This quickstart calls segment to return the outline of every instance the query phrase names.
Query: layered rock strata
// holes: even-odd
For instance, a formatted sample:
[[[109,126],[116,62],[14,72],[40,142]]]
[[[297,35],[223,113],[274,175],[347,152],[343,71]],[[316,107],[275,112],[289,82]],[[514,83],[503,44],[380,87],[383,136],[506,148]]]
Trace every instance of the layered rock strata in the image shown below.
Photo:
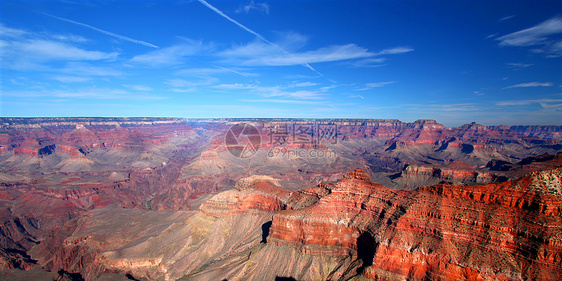
[[[346,249],[363,263],[355,269],[361,276],[373,279],[496,279],[504,280],[527,279],[559,280],[562,260],[562,190],[561,186],[562,168],[532,173],[520,180],[503,183],[473,186],[459,185],[443,185],[421,188],[411,192],[391,190],[369,181],[366,175],[361,171],[350,173],[339,182],[324,186],[329,192],[314,205],[295,211],[282,211],[274,216],[269,241],[281,245],[289,245],[310,254],[326,254],[325,252],[308,250],[309,247],[331,249],[335,246]]]

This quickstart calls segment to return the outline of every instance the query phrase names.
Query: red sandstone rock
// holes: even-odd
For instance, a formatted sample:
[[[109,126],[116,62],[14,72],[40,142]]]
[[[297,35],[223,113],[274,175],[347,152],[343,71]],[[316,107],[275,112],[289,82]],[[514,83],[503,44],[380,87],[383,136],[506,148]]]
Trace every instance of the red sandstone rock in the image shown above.
[[[130,253],[146,257],[149,253],[111,235],[112,229],[97,237],[84,233],[73,235],[70,220],[80,217],[85,221],[92,210],[115,204],[141,212],[152,210],[187,210],[191,200],[206,193],[233,186],[236,180],[250,174],[266,174],[295,185],[294,190],[284,190],[270,180],[255,179],[204,203],[200,209],[207,214],[206,231],[215,227],[209,221],[243,227],[255,237],[245,246],[228,256],[218,253],[199,265],[230,272],[239,279],[260,280],[262,272],[258,268],[303,280],[350,278],[358,272],[369,278],[472,279],[560,278],[560,250],[559,231],[560,203],[558,189],[560,175],[538,172],[522,180],[498,184],[471,186],[445,184],[422,188],[413,192],[395,191],[369,181],[368,175],[359,171],[346,175],[341,181],[295,191],[305,185],[336,180],[350,167],[362,167],[371,175],[372,171],[399,172],[406,162],[417,168],[416,175],[432,174],[440,181],[459,182],[474,178],[477,183],[493,182],[494,174],[482,167],[490,160],[513,161],[513,167],[527,171],[551,169],[553,165],[543,162],[515,163],[528,156],[552,153],[560,142],[554,138],[546,140],[536,137],[556,136],[555,128],[541,135],[539,127],[522,135],[505,127],[492,128],[475,124],[449,129],[433,121],[419,121],[411,124],[393,120],[373,121],[338,121],[338,143],[326,147],[338,152],[338,159],[334,163],[311,165],[296,161],[278,161],[275,167],[243,165],[230,174],[218,169],[204,175],[194,168],[185,173],[192,164],[218,163],[230,167],[239,162],[223,161],[219,154],[226,151],[220,132],[228,129],[230,123],[182,123],[161,124],[143,123],[95,124],[91,121],[65,124],[47,124],[7,125],[2,128],[10,134],[0,134],[0,206],[2,210],[2,247],[20,250],[53,270],[65,269],[92,279],[102,271],[101,262],[107,262],[109,270],[125,273],[136,268],[139,278],[157,272],[162,275],[179,259],[193,259],[222,238],[222,232],[204,247],[185,240],[183,245],[203,247],[186,257],[179,253],[156,265],[160,257],[130,260],[118,257],[121,252],[103,243],[106,238],[114,247],[136,248]],[[25,255],[1,252],[0,266],[27,268]],[[259,245],[262,224],[274,217],[267,245]],[[243,238],[231,234],[222,246],[227,250]],[[321,146],[288,144],[289,149],[325,149]],[[253,271],[247,276],[233,268],[242,264]],[[181,277],[187,267],[176,267],[172,276]],[[83,229],[95,232],[98,226],[82,225]],[[275,260],[286,268],[268,268]],[[43,250],[29,251],[39,241]],[[112,251],[113,255],[98,257],[105,250]],[[188,229],[203,239],[199,229]],[[164,237],[157,245],[169,246]],[[430,168],[420,164],[422,160],[431,163]],[[246,219],[247,215],[260,217],[254,220]],[[48,155],[50,145],[57,147]],[[149,269],[137,269],[147,264]],[[263,147],[274,147],[266,142]]]
[[[359,271],[367,278],[392,280],[397,278],[466,279],[480,278],[508,280],[524,278],[553,280],[561,278],[562,250],[561,236],[562,232],[562,191],[561,186],[562,168],[553,170],[533,173],[520,180],[497,184],[473,186],[457,185],[445,185],[421,188],[415,191],[393,191],[368,181],[362,171],[355,171],[337,183],[324,186],[331,192],[320,199],[315,205],[295,211],[282,211],[274,216],[269,242],[304,249],[309,245],[341,246],[352,253],[356,251],[366,267]],[[372,238],[368,254],[361,253],[363,245],[359,237],[366,233]]]
[[[273,178],[265,176],[252,176],[238,181],[235,189],[222,192],[201,205],[200,211],[207,215],[216,216],[227,216],[242,213],[246,210],[251,209],[255,209],[265,211],[278,211],[286,208],[287,199],[291,196],[293,192],[279,187],[279,183]]]

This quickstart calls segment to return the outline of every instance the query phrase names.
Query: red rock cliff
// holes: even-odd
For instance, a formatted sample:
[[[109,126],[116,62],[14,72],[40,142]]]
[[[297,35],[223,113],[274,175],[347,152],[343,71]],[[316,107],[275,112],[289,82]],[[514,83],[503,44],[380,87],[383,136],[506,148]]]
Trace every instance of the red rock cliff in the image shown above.
[[[363,264],[357,268],[357,272],[368,278],[389,280],[414,278],[425,279],[497,279],[502,280],[525,279],[560,279],[562,258],[562,191],[561,186],[562,168],[532,173],[520,180],[502,183],[475,186],[455,185],[440,185],[422,188],[412,191],[394,191],[369,181],[368,177],[360,170],[350,173],[339,182],[322,186],[327,191],[316,204],[299,210],[287,210],[278,212],[274,217],[268,242],[291,246],[309,254],[329,254],[340,255],[346,252],[356,256]]]

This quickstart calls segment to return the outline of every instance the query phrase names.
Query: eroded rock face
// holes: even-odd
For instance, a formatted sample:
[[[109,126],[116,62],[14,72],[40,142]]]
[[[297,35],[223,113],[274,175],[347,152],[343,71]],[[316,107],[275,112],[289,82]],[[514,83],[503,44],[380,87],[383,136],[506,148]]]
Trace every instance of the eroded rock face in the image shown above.
[[[562,206],[561,180],[562,168],[532,173],[520,180],[497,184],[471,186],[461,185],[443,185],[421,188],[411,192],[403,191],[393,191],[364,179],[361,171],[353,172],[337,183],[325,186],[332,192],[321,198],[315,205],[296,211],[282,211],[274,216],[270,237],[274,243],[293,246],[311,254],[315,252],[305,250],[309,246],[341,246],[364,262],[356,269],[365,277],[375,279],[406,279],[410,278],[453,279],[550,279],[559,279],[562,259],[562,220],[561,216]]]
[[[254,209],[264,211],[270,211],[275,212],[286,208],[287,199],[291,196],[293,192],[280,188],[278,181],[268,176],[254,176],[242,179],[237,182],[235,189],[222,192],[216,195],[201,205],[199,210],[205,214],[216,217],[228,216],[243,213],[249,209]]]
[[[300,280],[352,279],[357,278],[383,280],[408,279],[494,279],[499,280],[540,279],[561,279],[562,247],[562,167],[551,170],[531,173],[519,180],[487,185],[441,185],[419,188],[413,191],[396,191],[371,181],[364,171],[356,170],[347,174],[339,181],[297,191],[283,189],[276,179],[266,176],[252,176],[239,181],[234,189],[219,193],[202,204],[199,211],[177,212],[126,209],[115,205],[92,210],[66,223],[66,239],[55,235],[34,251],[32,256],[50,268],[61,268],[68,272],[79,273],[89,281],[108,273],[129,274],[137,279],[192,280],[273,280],[277,277],[290,277]]]
[[[269,157],[266,152],[277,145],[264,140],[260,152],[247,162],[230,155],[224,144],[223,132],[237,122],[253,122],[265,137],[268,133],[267,120],[214,120],[192,121],[177,119],[98,119],[94,118],[18,120],[3,117],[0,131],[0,268],[63,270],[67,275],[78,274],[91,281],[104,274],[132,274],[135,278],[208,280],[258,280],[291,277],[300,280],[323,279],[348,279],[357,276],[388,279],[405,278],[532,278],[549,275],[545,271],[561,272],[551,264],[561,263],[557,232],[560,202],[556,198],[559,176],[545,171],[561,166],[559,127],[487,127],[475,123],[449,129],[431,119],[407,123],[396,120],[322,120],[338,127],[338,142],[319,145],[289,143],[280,147],[290,150],[336,151],[335,158],[316,159]],[[370,181],[369,176],[388,179],[382,184],[395,188],[426,186],[411,192],[393,190]],[[308,120],[277,120],[281,122],[307,124]],[[350,173],[350,167],[364,169]],[[532,174],[521,180],[515,180],[527,173]],[[465,187],[460,183],[479,184]]]

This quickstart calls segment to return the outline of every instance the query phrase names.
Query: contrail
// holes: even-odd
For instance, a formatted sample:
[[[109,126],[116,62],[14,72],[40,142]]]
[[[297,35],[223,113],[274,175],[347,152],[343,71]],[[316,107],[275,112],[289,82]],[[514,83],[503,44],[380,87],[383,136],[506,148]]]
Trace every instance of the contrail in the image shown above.
[[[47,13],[43,13],[46,15],[60,20],[65,21],[79,25],[89,28],[107,35],[127,41],[149,47],[156,48],[160,48],[157,46],[144,41],[134,39],[124,36],[107,31],[91,26],[87,24],[82,23],[68,19],[56,16]]]
[[[235,24],[241,28],[252,34],[261,40],[277,48],[286,54],[291,56],[292,54],[287,51],[278,45],[268,40],[264,37],[256,32],[250,29],[233,19],[228,16],[221,11],[204,0],[199,0],[199,2],[226,19]],[[302,65],[308,68],[316,73],[321,76],[324,76],[307,63],[302,64]]]

